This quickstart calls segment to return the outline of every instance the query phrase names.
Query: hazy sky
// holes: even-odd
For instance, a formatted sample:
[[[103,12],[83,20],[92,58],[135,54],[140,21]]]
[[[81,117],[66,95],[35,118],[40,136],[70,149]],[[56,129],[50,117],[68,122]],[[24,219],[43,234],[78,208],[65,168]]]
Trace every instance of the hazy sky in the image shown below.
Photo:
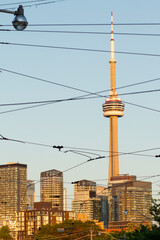
[[[0,68],[17,72],[91,92],[95,92],[110,89],[110,69],[109,64],[110,54],[106,52],[92,52],[21,46],[13,44],[26,44],[76,48],[110,50],[110,35],[106,34],[59,33],[51,32],[46,33],[26,32],[30,30],[93,32],[110,33],[110,26],[56,26],[52,27],[28,26],[25,32],[9,31],[11,32],[1,31],[0,43],[4,42],[13,43],[10,45],[0,44]],[[1,112],[26,106],[0,107],[0,120],[1,128],[0,133],[6,137],[16,139],[50,145],[62,145],[68,147],[62,151],[69,150],[73,147],[109,151],[109,120],[103,117],[102,105],[106,97],[87,100],[81,100],[55,103],[40,107],[7,113]],[[55,3],[37,6],[25,7],[25,15],[30,25],[35,24],[59,24],[69,23],[110,24],[110,14],[112,9],[114,17],[114,23],[160,23],[160,17],[159,13],[160,5],[159,0],[149,1],[143,0],[139,1],[117,0],[110,1],[104,0],[66,0]],[[39,180],[41,171],[56,169],[62,171],[81,163],[87,161],[87,157],[68,152],[64,153],[52,148],[6,141],[1,141],[0,150],[0,163],[13,162],[25,163],[28,167],[28,179]],[[119,151],[125,153],[155,148],[160,148],[160,112],[141,108],[125,103],[125,116],[119,120]],[[49,100],[57,100],[85,95],[85,93],[9,73],[1,70],[0,75],[0,104]],[[128,54],[116,54],[116,75],[117,87],[149,80],[160,78],[160,56],[144,56]],[[118,35],[118,33],[129,33],[160,34],[160,26],[118,25],[113,27],[115,32],[115,51],[154,54],[160,54],[159,40],[160,36]],[[97,184],[101,186],[107,186],[108,168],[108,157],[84,164],[64,173],[64,181],[68,191],[68,199],[73,199],[73,188],[72,181],[84,179],[97,180]],[[148,176],[158,175],[160,167],[160,158],[155,158],[155,154],[160,154],[160,149],[153,151],[148,151],[140,153],[150,156],[123,155],[119,157],[120,167],[120,173],[136,174],[139,179],[143,179]],[[155,92],[121,96],[122,100],[128,102],[160,110],[159,91]],[[118,90],[118,94],[160,89],[160,79],[152,82]],[[0,25],[11,25],[14,16],[8,14],[0,13]],[[153,182],[153,196],[158,198],[160,176],[146,179]],[[1,0],[0,9],[12,6],[1,6],[5,3],[11,3],[11,0]],[[39,185],[37,184],[36,196],[38,201],[39,191]],[[12,25],[0,28],[13,30]],[[99,151],[100,155],[108,156],[107,152]],[[20,0],[13,0],[18,3],[13,6],[18,8]],[[89,157],[97,157],[88,153]],[[108,91],[102,95],[108,95]],[[70,208],[70,201],[68,207]]]

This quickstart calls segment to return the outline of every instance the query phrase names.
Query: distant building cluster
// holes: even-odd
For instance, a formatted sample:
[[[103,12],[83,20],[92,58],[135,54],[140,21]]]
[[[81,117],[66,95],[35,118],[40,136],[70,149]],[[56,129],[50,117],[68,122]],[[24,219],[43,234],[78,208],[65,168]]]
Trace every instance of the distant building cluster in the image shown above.
[[[127,227],[129,223],[150,223],[150,214],[149,209],[151,205],[151,182],[137,181],[135,176],[123,175],[112,177],[108,187],[97,186],[95,181],[81,180],[74,182],[74,199],[72,202],[72,211],[67,211],[66,206],[67,198],[66,189],[63,188],[63,173],[54,169],[43,172],[40,175],[40,192],[41,202],[35,202],[35,182],[27,179],[27,165],[18,163],[8,163],[0,166],[0,226],[8,225],[12,232],[13,237],[18,240],[32,239],[34,235],[38,232],[42,225],[60,223],[68,219],[85,221],[90,220],[96,221],[102,228],[117,229]]]

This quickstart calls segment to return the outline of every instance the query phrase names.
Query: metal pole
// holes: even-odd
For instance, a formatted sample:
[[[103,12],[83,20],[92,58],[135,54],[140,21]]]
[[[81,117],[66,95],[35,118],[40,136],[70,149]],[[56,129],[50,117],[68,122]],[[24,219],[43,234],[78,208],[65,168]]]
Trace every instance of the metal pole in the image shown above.
[[[91,238],[89,239],[93,240],[93,229],[91,227]]]
[[[12,14],[15,14],[15,11],[11,11],[3,9],[0,9],[0,12]]]

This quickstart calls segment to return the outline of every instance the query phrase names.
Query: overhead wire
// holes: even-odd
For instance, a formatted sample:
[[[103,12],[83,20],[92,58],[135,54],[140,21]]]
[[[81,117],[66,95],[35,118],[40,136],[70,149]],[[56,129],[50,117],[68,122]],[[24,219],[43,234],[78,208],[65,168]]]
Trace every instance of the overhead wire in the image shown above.
[[[86,98],[82,96],[78,96],[76,97],[64,99],[50,100],[39,101],[27,102],[8,103],[6,103],[0,104],[0,107],[16,106],[19,105],[17,106],[22,105],[38,104],[47,103],[54,103],[66,101],[77,100],[83,100],[88,99],[88,97]],[[134,92],[124,93],[118,94],[119,96],[124,95],[128,95],[141,94],[145,93],[158,92],[160,91],[160,89],[153,89],[155,90],[150,90],[144,91]],[[107,97],[105,96],[97,96],[100,97]],[[90,94],[94,94],[96,93],[92,93]]]
[[[110,89],[105,90],[96,92],[92,92],[77,88],[73,87],[68,85],[62,84],[48,80],[37,77],[22,73],[6,69],[0,67],[0,70],[6,72],[17,75],[24,77],[25,77],[39,81],[40,81],[51,84],[56,85],[63,87],[64,87],[75,90],[83,92],[90,94],[88,95],[84,95],[83,97],[91,95],[91,94],[98,95],[98,94],[103,92],[110,91]],[[138,85],[140,85],[156,81],[159,81],[160,79],[160,78],[153,78],[155,79],[151,79],[146,81],[138,82],[134,83],[121,86],[116,88],[117,90],[120,89],[131,87]],[[102,97],[106,97],[107,96],[101,95],[98,96]],[[79,96],[81,97],[83,96]]]
[[[38,6],[51,4],[60,2],[65,1],[67,0],[60,0],[54,1],[56,0],[49,0],[51,1],[46,1],[41,3],[37,3],[33,4],[35,3],[27,5],[23,5],[24,8],[29,7],[37,6],[36,7]]]
[[[62,84],[48,80],[40,78],[26,74],[10,70],[2,68],[0,68],[0,70],[6,72],[17,75],[24,77],[30,78],[36,80],[51,84],[57,85],[63,87],[69,88],[74,90],[86,92],[87,91],[77,88]],[[116,88],[117,90],[120,89],[131,87],[138,85],[140,85],[156,81],[159,81],[160,79],[160,78],[153,78],[155,79],[151,79],[146,81],[138,82],[134,83],[121,86]],[[88,94],[87,95],[81,96],[79,97],[84,97],[88,96],[92,94],[97,95],[100,93],[108,91],[110,91],[110,89],[105,90],[96,92],[88,92],[87,90]],[[99,97],[107,97],[105,96],[99,95],[101,96]]]
[[[44,106],[55,103],[60,102],[62,102],[63,100],[57,100],[57,101],[48,102],[43,104],[39,104],[32,106],[25,107],[13,109],[11,110],[1,111],[0,114],[4,114],[8,113],[15,112],[28,109],[32,109],[38,107]],[[136,104],[129,102],[123,101],[123,102],[128,104],[131,105],[145,109],[150,110],[156,112],[160,112],[160,110],[155,109],[144,106],[137,104]],[[81,100],[83,99],[78,99],[74,98],[76,99],[71,99],[74,100]],[[64,101],[69,101],[68,100],[64,100]]]
[[[11,3],[0,4],[0,7],[5,6],[11,6],[13,5],[13,7],[7,7],[7,10],[11,9],[15,9],[16,8],[17,4],[21,4],[22,6],[22,3],[24,8],[29,7],[38,6],[51,4],[60,2],[65,1],[67,0],[49,0],[51,1],[47,0],[36,0],[34,1],[27,1]],[[15,8],[14,5],[15,5],[16,5]],[[26,5],[27,4],[29,5]]]
[[[78,88],[77,88],[67,85],[56,82],[55,82],[48,80],[37,77],[36,77],[26,74],[14,71],[5,69],[4,68],[0,68],[1,71],[4,71],[9,73],[18,75],[24,77],[25,77],[39,81],[55,85],[62,87],[63,87],[74,90],[85,93],[90,94],[96,95],[101,97],[102,96],[97,93],[92,93],[89,91]]]
[[[152,108],[145,106],[140,105],[135,103],[132,103],[127,101],[123,101],[124,103],[134,106],[145,109],[150,110],[156,112],[158,112],[159,114],[160,110]]]
[[[109,32],[105,32],[91,31],[73,31],[57,30],[28,30],[28,29],[23,32],[26,33],[24,32],[33,33],[49,33],[66,34],[83,34],[100,35],[108,35],[112,34]],[[128,33],[114,32],[115,35],[119,35],[132,36],[145,36],[156,37],[160,37],[160,34],[154,33]],[[10,29],[0,29],[0,31],[4,31],[15,32],[18,30]]]
[[[65,146],[58,146],[46,144],[33,142],[29,141],[27,141],[16,139],[5,137],[1,134],[0,135],[0,140],[5,141],[12,141],[25,144],[28,144],[40,146],[54,148],[58,149],[59,151],[63,148],[69,149],[69,150],[62,152],[64,153],[71,152],[76,153],[82,155],[86,157],[88,157],[88,155],[87,156],[83,154],[88,154],[98,155],[96,156],[101,157],[101,155],[94,152],[97,151],[109,152],[111,151],[100,150],[94,149],[80,148]],[[139,153],[150,151],[159,150],[160,148],[160,147],[155,147],[157,148],[152,148],[140,150],[129,152],[124,152],[114,153],[115,154],[122,155],[131,154],[140,156],[144,156],[144,155],[139,155]],[[154,155],[153,155],[146,155],[145,156],[154,157]],[[105,156],[105,158],[108,158],[110,156]],[[92,151],[93,152],[88,152],[88,150]],[[96,158],[92,160],[97,160]],[[111,153],[113,154],[113,152]]]
[[[44,48],[53,49],[70,50],[78,51],[95,52],[104,53],[108,53],[112,52],[110,50],[96,49],[86,48],[70,47],[59,46],[43,45],[32,44],[18,43],[4,42],[0,42],[1,45],[5,45],[20,46],[27,47]],[[120,54],[134,55],[141,56],[158,57],[160,57],[160,54],[145,53],[137,52],[121,51],[115,51],[115,53]]]
[[[148,90],[135,92],[121,93],[117,94],[120,96],[130,95],[141,94],[150,93],[155,92],[159,92],[160,90],[160,89],[150,89],[152,90]]]
[[[33,24],[29,24],[28,26],[35,27],[58,27],[56,26],[61,27],[61,26],[63,27],[67,27],[65,26],[69,27],[76,26],[76,27],[81,26],[79,27],[84,26],[109,26],[112,24],[108,23],[37,23]],[[114,26],[159,26],[160,24],[160,22],[157,22],[153,23],[114,23]],[[11,25],[0,25],[3,26],[13,26]]]
[[[32,106],[26,107],[10,110],[0,112],[0,114],[3,114],[18,111],[33,108],[43,106],[50,104],[59,102],[77,100],[86,99],[85,97],[92,95],[97,95],[97,97],[107,97],[99,94],[101,92],[92,92],[77,88],[51,81],[36,77],[26,74],[20,73],[15,71],[9,70],[2,68],[0,68],[1,71],[7,72],[9,73],[18,75],[32,79],[59,86],[68,88],[74,90],[87,93],[87,95],[80,96],[66,99],[52,100],[46,101],[19,103],[15,103],[11,105],[15,105],[32,104],[37,104],[36,106]],[[120,89],[138,85],[147,83],[160,80],[160,78],[157,78],[153,79],[141,82],[125,85],[121,87],[116,88],[119,89]],[[123,101],[125,103],[142,108],[149,110],[155,111],[156,112],[160,112],[159,110],[147,107],[141,105],[128,102]],[[132,93],[129,94],[132,94],[146,93],[150,92],[159,91],[159,89],[154,89],[156,90],[151,90]],[[124,93],[125,96],[128,93]],[[110,89],[106,90],[104,91],[110,91],[108,90]],[[3,104],[0,106],[4,106]],[[88,99],[92,97],[87,98]],[[9,104],[8,105],[9,107]]]
[[[72,27],[77,26],[75,27],[87,26],[85,27],[92,26],[110,26],[110,23],[42,23],[38,24],[36,23],[34,24],[28,24],[28,27]],[[114,26],[159,26],[160,24],[160,23],[156,22],[158,23],[114,23]],[[0,27],[12,27],[12,25],[10,24],[0,24]],[[55,1],[48,1],[52,3]],[[32,5],[28,5],[29,7]],[[9,8],[12,9],[14,8]],[[129,32],[128,34],[130,34]],[[140,32],[139,34],[141,34]],[[36,7],[36,4],[35,5]]]
[[[29,1],[24,1],[16,2],[6,3],[2,4],[4,3],[0,4],[0,7],[5,6],[15,5],[19,4],[23,5],[21,4],[32,3],[45,2],[49,0],[33,0]],[[56,2],[55,0],[54,2]]]
[[[3,114],[14,112],[20,111],[23,110],[31,109],[44,106],[55,103],[66,101],[79,100],[83,100],[83,98],[73,98],[71,99],[66,99],[64,100],[60,99],[62,100],[57,100],[50,102],[39,104],[32,106],[25,107],[13,109],[11,110],[2,111],[1,110],[0,115]],[[133,103],[127,101],[123,101],[124,103],[134,106],[145,109],[156,112],[158,112],[159,114],[160,110],[155,109],[141,105]],[[96,97],[92,97],[88,98],[84,98],[85,99],[89,99],[94,98]]]

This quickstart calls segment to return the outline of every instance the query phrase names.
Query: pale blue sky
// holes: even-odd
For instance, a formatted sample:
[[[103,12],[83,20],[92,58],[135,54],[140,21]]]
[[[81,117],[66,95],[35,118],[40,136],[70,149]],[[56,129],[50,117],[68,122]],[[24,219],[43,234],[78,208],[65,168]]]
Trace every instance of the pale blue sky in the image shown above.
[[[102,106],[106,98],[58,103],[22,111],[4,114],[0,114],[1,129],[0,133],[6,137],[45,144],[108,150],[109,146],[109,121],[103,117]],[[41,48],[0,45],[0,68],[11,70],[93,92],[109,89],[110,84],[109,62],[110,53],[102,53]],[[159,8],[160,4],[158,0],[151,1],[137,0],[133,1],[121,0],[110,1],[104,0],[67,0],[58,3],[25,8],[25,14],[29,24],[52,23],[110,23],[110,12],[113,11],[115,23],[148,23],[160,22]],[[87,158],[70,153],[62,153],[55,149],[10,142],[0,142],[0,164],[14,161],[28,164],[28,179],[38,180],[41,171],[52,169],[63,170],[87,160]],[[119,120],[119,152],[129,152],[152,148],[160,147],[160,129],[159,125],[160,113],[143,109],[125,104],[125,116]],[[11,74],[1,71],[0,76],[0,103],[8,103],[34,101],[68,98],[83,95],[83,93]],[[110,50],[110,35],[102,35],[40,33],[16,32],[1,32],[1,42],[21,43],[85,48]],[[160,57],[156,57],[116,54],[117,63],[116,68],[117,87],[160,77]],[[127,155],[119,157],[120,167],[120,173],[134,174],[139,177],[159,174],[160,164],[160,158]],[[160,54],[159,37],[115,35],[115,51],[139,52]],[[64,174],[64,183],[84,179],[98,180],[108,178],[108,159],[102,159],[85,164]],[[142,105],[160,110],[159,97],[159,92],[149,93],[149,94],[126,96],[122,96],[122,100]],[[160,26],[115,26],[113,31],[118,32],[153,33],[160,34]],[[110,26],[90,27],[54,27],[50,28],[28,27],[28,29],[87,31],[110,31]],[[160,89],[160,80],[143,85],[119,90],[118,93],[155,89]],[[0,21],[2,25],[10,24],[14,16],[0,13]],[[67,183],[68,194],[73,194],[73,186]],[[160,150],[144,153],[152,155],[160,154]],[[159,191],[159,183],[153,184],[154,190]],[[107,185],[107,181],[96,181],[100,185]],[[0,107],[0,112],[12,108]],[[154,182],[160,180],[158,177],[149,179]],[[10,3],[10,0],[3,0],[2,3]],[[37,185],[36,195],[39,196],[39,189]],[[100,155],[109,155],[102,152]]]

